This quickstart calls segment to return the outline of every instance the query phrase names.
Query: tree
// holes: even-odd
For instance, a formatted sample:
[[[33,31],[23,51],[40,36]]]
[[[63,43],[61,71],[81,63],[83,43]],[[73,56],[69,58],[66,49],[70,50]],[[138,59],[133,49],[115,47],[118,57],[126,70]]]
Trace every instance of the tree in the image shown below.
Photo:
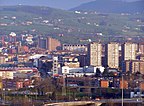
[[[39,84],[37,88],[38,91],[39,89],[39,93],[42,95],[48,94],[52,94],[51,97],[52,95],[51,99],[55,99],[56,97],[55,98],[56,94],[56,93],[61,92],[61,87],[58,83],[57,79],[52,77],[47,77],[46,79],[42,80]]]
[[[99,68],[96,69],[95,77],[97,77],[101,76],[101,72]]]
[[[102,72],[102,76],[107,77],[109,74],[108,70],[109,69],[105,68],[103,74]]]
[[[113,77],[114,76],[114,72],[109,72],[108,75],[109,77]]]

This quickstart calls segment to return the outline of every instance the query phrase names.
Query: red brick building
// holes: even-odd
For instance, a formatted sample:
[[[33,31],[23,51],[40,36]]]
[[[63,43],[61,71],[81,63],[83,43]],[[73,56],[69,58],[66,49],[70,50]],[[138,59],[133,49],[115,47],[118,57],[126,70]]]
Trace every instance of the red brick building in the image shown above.
[[[105,80],[101,80],[101,88],[108,88],[109,86],[109,81]]]
[[[56,39],[49,37],[39,37],[38,42],[38,47],[41,48],[46,49],[50,51],[54,51],[57,50],[57,47],[61,46],[60,40],[59,42],[57,39]]]
[[[121,80],[120,82],[120,89],[128,89],[128,81],[125,80],[124,81]],[[123,82],[123,83],[122,82]]]

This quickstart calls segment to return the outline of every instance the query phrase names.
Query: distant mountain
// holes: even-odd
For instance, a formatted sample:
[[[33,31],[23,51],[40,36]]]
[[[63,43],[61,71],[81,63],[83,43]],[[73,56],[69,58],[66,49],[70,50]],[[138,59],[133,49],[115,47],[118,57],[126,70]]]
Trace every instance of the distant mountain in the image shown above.
[[[69,9],[77,6],[83,3],[85,3],[89,1],[89,2],[93,0],[0,0],[0,6],[4,6],[17,5],[21,4],[22,5],[37,6],[46,6],[55,8],[64,9]]]
[[[89,10],[90,11],[94,11],[106,13],[131,13],[140,12],[144,12],[144,0],[137,1],[131,2],[127,2],[119,0],[120,1],[112,0],[98,0],[94,1],[80,5],[80,6],[70,9],[71,10],[80,10],[85,11]]]
[[[5,13],[9,12],[10,14],[11,15],[15,13],[17,13],[17,15],[22,14],[20,13],[30,14],[35,16],[36,15],[46,17],[53,19],[54,18],[59,18],[57,17],[61,18],[66,17],[68,18],[71,17],[72,12],[64,10],[52,8],[51,7],[39,6],[32,6],[22,5],[18,5],[16,6],[0,6],[0,13]]]

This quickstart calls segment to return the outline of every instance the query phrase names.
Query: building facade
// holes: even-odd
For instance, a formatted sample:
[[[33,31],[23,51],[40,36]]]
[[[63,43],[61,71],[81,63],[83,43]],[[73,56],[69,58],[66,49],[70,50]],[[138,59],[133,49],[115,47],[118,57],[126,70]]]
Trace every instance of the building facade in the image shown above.
[[[14,77],[14,71],[12,70],[6,70],[0,69],[0,77],[3,79],[13,79]]]
[[[53,59],[53,65],[52,69],[53,75],[59,74],[58,73],[58,65],[59,65],[58,61],[58,57],[56,56],[54,56]]]
[[[123,44],[122,47],[122,59],[125,60],[135,60],[136,58],[137,44],[129,42],[127,42]]]
[[[124,61],[123,67],[123,71],[127,72],[130,71],[132,73],[141,72],[139,73],[144,74],[144,61],[140,60],[128,60]]]
[[[102,64],[102,44],[95,42],[93,42],[89,44],[88,47],[88,55],[89,65],[94,66],[101,66]]]
[[[107,65],[111,68],[119,68],[119,44],[114,42],[107,44],[106,47],[106,53]]]
[[[139,43],[138,46],[138,51],[140,54],[144,54],[144,43]]]
[[[6,56],[2,54],[0,54],[0,64],[5,64],[6,62]]]
[[[144,74],[144,61],[138,60],[133,60],[132,62],[131,60],[130,67],[132,73],[141,72],[139,73]]]
[[[43,49],[47,49],[47,38],[43,37],[39,37],[38,40],[38,47]]]
[[[57,50],[57,48],[61,46],[60,40],[59,42],[57,39],[54,39],[50,37],[48,37],[47,40],[47,48],[49,51],[53,51]]]
[[[78,58],[74,57],[69,57],[69,59],[68,57],[66,61],[64,58],[64,65],[69,67],[70,68],[76,68],[80,67],[80,61],[79,63]]]
[[[56,39],[49,37],[39,37],[38,42],[38,47],[41,48],[46,49],[50,51],[54,51],[58,49],[56,48],[61,46],[60,40],[59,42],[57,39]]]
[[[66,50],[79,52],[87,52],[87,45],[81,44],[63,44],[63,48],[62,46],[63,50]]]

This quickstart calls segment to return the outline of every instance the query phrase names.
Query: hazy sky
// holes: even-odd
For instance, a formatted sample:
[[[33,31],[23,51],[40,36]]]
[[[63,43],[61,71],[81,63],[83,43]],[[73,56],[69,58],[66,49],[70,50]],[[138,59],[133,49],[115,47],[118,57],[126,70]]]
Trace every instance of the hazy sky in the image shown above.
[[[92,1],[96,1],[94,0],[0,0],[0,5],[16,5],[20,4],[25,5],[39,5],[43,6],[41,5],[45,6],[54,7],[54,8],[69,9],[75,7],[83,3],[89,2]],[[136,0],[122,0],[125,1],[138,1]]]

